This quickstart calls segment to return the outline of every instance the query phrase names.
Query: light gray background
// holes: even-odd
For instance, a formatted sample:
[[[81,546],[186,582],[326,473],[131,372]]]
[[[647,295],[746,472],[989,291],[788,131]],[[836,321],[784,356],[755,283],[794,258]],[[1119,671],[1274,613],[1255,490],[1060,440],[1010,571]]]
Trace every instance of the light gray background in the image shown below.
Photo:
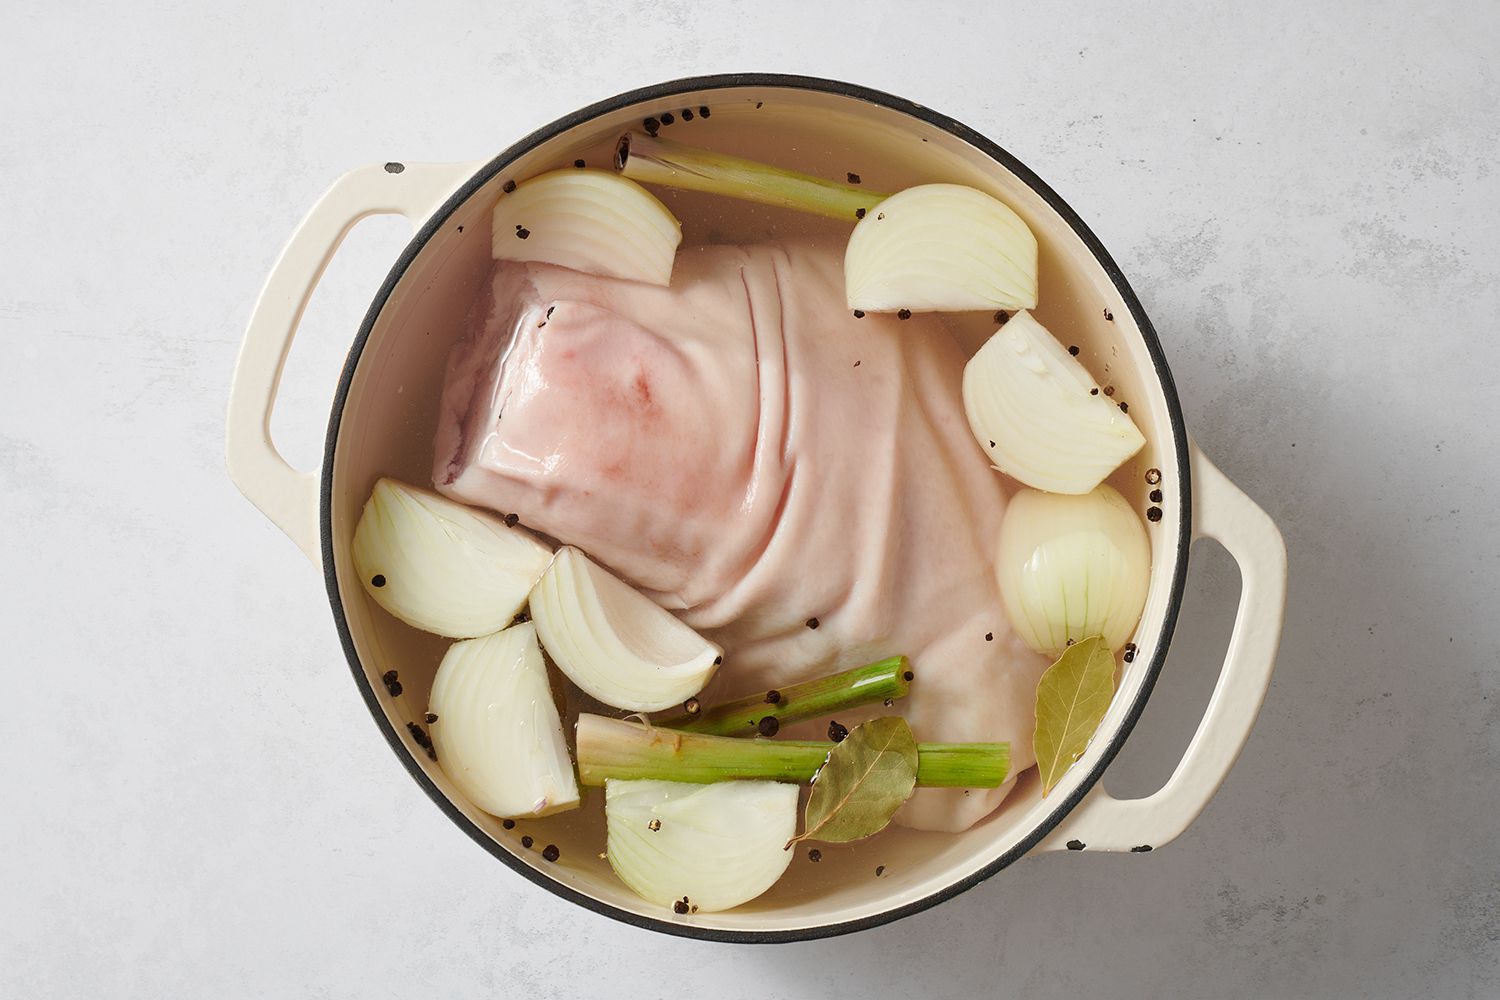
[[[1225,997],[1493,997],[1500,988],[1500,559],[1497,555],[1497,247],[1500,7],[1480,2],[1034,5],[880,3],[492,3],[276,5],[13,4],[0,43],[0,640],[7,760],[0,781],[0,996],[202,996]],[[264,275],[299,216],[338,173],[367,161],[478,159],[581,103],[677,75],[737,69],[790,71],[844,78],[905,95],[967,121],[1018,154],[1076,207],[1121,262],[1161,331],[1197,441],[1281,523],[1292,555],[1291,602],[1280,667],[1252,741],[1214,803],[1181,841],[1148,856],[1053,856],[1025,861],[939,909],[853,938],[778,948],[727,947],[652,936],[565,905],[494,862],[431,807],[377,735],[347,676],[317,573],[226,481],[221,418],[238,338]],[[1206,699],[1232,617],[1238,579],[1226,555],[1199,547],[1180,633],[1151,709],[1106,782],[1115,793],[1147,793],[1168,773]],[[315,462],[333,379],[364,305],[405,236],[399,221],[362,228],[312,308],[276,428],[289,454]]]

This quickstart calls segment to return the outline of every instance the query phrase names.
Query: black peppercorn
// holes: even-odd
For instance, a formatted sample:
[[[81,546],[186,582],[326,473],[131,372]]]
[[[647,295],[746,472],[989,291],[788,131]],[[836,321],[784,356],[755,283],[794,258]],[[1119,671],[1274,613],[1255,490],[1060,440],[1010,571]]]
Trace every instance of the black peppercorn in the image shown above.
[[[698,110],[699,116],[706,119],[710,117],[710,108],[707,106],[701,106]]]
[[[1154,503],[1160,503],[1163,499],[1163,495],[1161,490],[1157,489],[1150,491],[1148,499]]]
[[[1102,390],[1106,396],[1112,397],[1115,392],[1115,388],[1112,386],[1107,386]]]
[[[855,217],[858,219],[863,219],[866,214],[866,209],[862,207],[855,210]]]
[[[438,714],[427,712],[424,717],[425,721],[430,725],[436,723],[438,720]]]
[[[815,630],[819,627],[820,623],[818,617],[811,617],[805,623],[807,628]]]
[[[897,317],[901,320],[909,320],[913,314],[910,309],[903,308],[903,309],[898,310]]]
[[[694,118],[694,113],[691,109],[685,108],[680,111],[681,118],[685,121],[690,121]]]
[[[999,326],[1003,326],[1010,319],[1008,312],[1002,310],[996,312],[993,317],[994,322]]]
[[[861,179],[859,174],[851,172],[847,172],[847,179],[849,184],[857,185],[861,183]]]
[[[521,839],[522,848],[530,849],[533,845],[534,841],[530,835],[524,835]]]
[[[781,693],[777,690],[773,689],[766,692],[764,699],[767,704],[779,704],[781,700]]]
[[[530,231],[522,226],[518,226],[515,233],[517,238],[523,240],[529,238]]]
[[[911,670],[906,670],[903,675],[905,681],[910,682],[914,679],[914,674]]]
[[[575,168],[584,168],[586,165],[585,160],[581,158],[573,160],[573,164]]]
[[[1121,412],[1128,413],[1128,404],[1124,401],[1119,401],[1118,406]]]
[[[686,914],[689,910],[689,904],[684,900],[678,900],[673,902],[673,911],[677,914]]]
[[[808,852],[808,858],[810,862],[816,863],[821,861],[822,856],[820,850],[816,848],[811,848]]]
[[[504,523],[509,527],[515,527],[519,522],[519,515],[515,513],[507,513],[504,518]]]
[[[1146,514],[1148,520],[1152,522],[1158,522],[1163,518],[1163,513],[1160,507],[1152,506],[1147,509]]]
[[[516,188],[516,183],[512,180],[506,180],[502,186],[502,190],[506,193],[512,193]]]
[[[836,743],[842,742],[848,736],[849,732],[848,728],[835,720],[831,720],[829,724],[827,732],[830,741]]]
[[[675,122],[675,118],[671,112],[665,112],[660,117],[660,123],[664,126],[669,126]]]
[[[1068,350],[1069,354],[1073,356],[1078,356],[1080,352],[1080,348],[1075,345],[1069,345]]]
[[[549,844],[543,849],[542,854],[545,861],[552,862],[556,862],[560,856],[560,849],[555,845]]]
[[[876,877],[880,877],[884,873],[885,869],[885,865],[880,865],[876,867],[875,872]]]
[[[985,641],[992,642],[994,638],[993,632],[987,632],[985,635]]]
[[[775,716],[765,716],[759,722],[757,728],[760,735],[767,738],[775,736],[779,729],[779,722]]]
[[[864,318],[866,314],[863,310],[857,309],[853,311],[853,316],[858,319]]]
[[[1127,643],[1123,652],[1123,660],[1127,663],[1133,662],[1137,652],[1137,647],[1135,643]]]
[[[1145,476],[1145,481],[1149,484],[1154,485],[1160,483],[1162,479],[1162,474],[1160,470],[1156,468],[1151,468],[1146,471]]]
[[[380,574],[375,574],[371,580],[371,585],[376,588],[383,588],[386,584],[386,579],[384,575]]]

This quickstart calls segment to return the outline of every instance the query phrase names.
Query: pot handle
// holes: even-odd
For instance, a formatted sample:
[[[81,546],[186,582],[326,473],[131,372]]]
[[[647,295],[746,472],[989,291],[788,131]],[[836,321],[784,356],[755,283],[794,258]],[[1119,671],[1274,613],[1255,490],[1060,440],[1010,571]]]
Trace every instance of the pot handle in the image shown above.
[[[1201,813],[1224,780],[1246,742],[1268,688],[1284,620],[1287,583],[1287,558],[1283,540],[1271,518],[1240,490],[1192,444],[1190,450],[1194,513],[1193,537],[1219,540],[1237,562],[1241,573],[1241,594],[1238,611],[1222,669],[1204,716],[1175,771],[1161,789],[1146,798],[1123,800],[1108,795],[1100,781],[1044,840],[1037,850],[1148,851],[1178,837]]]
[[[474,169],[474,164],[384,164],[357,168],[337,179],[297,226],[267,278],[246,329],[231,383],[226,432],[227,463],[231,479],[246,497],[293,540],[314,563],[321,562],[318,520],[318,475],[297,469],[285,461],[271,440],[270,421],[285,363],[303,314],[317,284],[344,239],[360,220],[376,214],[398,214],[411,220],[415,230]]]

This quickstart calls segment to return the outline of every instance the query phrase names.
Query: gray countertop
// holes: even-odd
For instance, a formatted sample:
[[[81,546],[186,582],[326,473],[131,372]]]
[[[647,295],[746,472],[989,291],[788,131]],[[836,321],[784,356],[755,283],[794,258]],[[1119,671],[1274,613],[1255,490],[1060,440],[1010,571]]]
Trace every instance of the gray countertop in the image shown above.
[[[327,5],[35,4],[11,11],[0,47],[0,558],[9,762],[0,778],[0,993],[6,996],[620,996],[1495,997],[1500,987],[1500,539],[1496,527],[1500,207],[1500,8],[1490,2],[1035,5],[606,2],[370,5],[342,0]],[[669,77],[737,68],[836,76],[902,94],[972,124],[1017,154],[1071,202],[1122,264],[1162,336],[1196,441],[1281,524],[1291,556],[1290,606],[1279,668],[1252,739],[1215,801],[1181,840],[1148,855],[1031,858],[937,909],[874,931],[816,944],[752,949],[651,936],[567,905],[498,865],[434,809],[384,746],[348,680],[318,574],[233,488],[223,472],[223,407],[238,340],[263,277],[300,214],[341,171],[370,161],[478,159],[581,103]],[[1233,616],[1239,580],[1228,556],[1207,544],[1194,551],[1188,603],[1157,695],[1106,782],[1117,795],[1149,793],[1170,771],[1206,701]],[[275,429],[291,457],[315,462],[333,383],[349,334],[407,230],[389,218],[362,226],[311,307]]]

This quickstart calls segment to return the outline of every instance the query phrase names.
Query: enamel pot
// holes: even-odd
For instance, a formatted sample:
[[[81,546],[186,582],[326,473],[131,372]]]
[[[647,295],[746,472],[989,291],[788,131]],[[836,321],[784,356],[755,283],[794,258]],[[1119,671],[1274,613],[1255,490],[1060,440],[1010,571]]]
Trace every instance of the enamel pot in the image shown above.
[[[241,491],[322,569],[337,630],[355,681],[379,730],[416,782],[458,827],[510,869],[568,901],[641,927],[687,936],[742,943],[818,938],[874,926],[928,908],[994,875],[1029,853],[1055,850],[1141,852],[1179,837],[1212,797],[1244,745],[1268,687],[1284,615],[1287,558],[1275,524],[1193,446],[1159,340],[1123,274],[1080,218],[1039,178],[999,146],[959,123],[909,101],[844,83],[790,76],[739,74],[676,81],[612,97],[539,129],[486,162],[446,165],[383,163],[341,177],[310,211],[273,267],[246,331],[231,391],[228,419],[229,470]],[[881,837],[882,878],[871,877],[867,855],[827,851],[815,877],[787,877],[763,898],[729,912],[676,915],[640,901],[601,861],[603,821],[553,818],[532,824],[536,845],[556,843],[562,857],[553,863],[466,801],[413,737],[444,642],[403,626],[371,602],[353,573],[349,544],[363,503],[379,475],[426,483],[445,352],[491,263],[489,216],[503,184],[575,161],[607,164],[618,135],[649,117],[705,107],[713,117],[677,125],[673,137],[745,153],[749,135],[773,135],[786,150],[838,150],[840,162],[800,165],[842,173],[844,163],[909,162],[921,177],[969,184],[1000,196],[1026,220],[1042,245],[1039,319],[1108,364],[1108,376],[1150,443],[1115,479],[1138,510],[1155,505],[1164,515],[1148,524],[1154,564],[1145,610],[1113,704],[1087,751],[1044,800],[1031,771],[994,814],[962,834],[897,833]],[[1239,564],[1242,586],[1238,614],[1212,698],[1184,756],[1163,788],[1146,798],[1123,800],[1108,796],[1099,780],[1140,716],[1163,664],[1182,600],[1191,541],[1216,538]],[[269,423],[283,366],[304,308],[342,239],[360,219],[394,213],[410,219],[416,233],[394,264],[354,336],[332,408],[321,470],[309,474],[289,467],[270,442]],[[380,677],[399,666],[402,690],[394,698]]]

